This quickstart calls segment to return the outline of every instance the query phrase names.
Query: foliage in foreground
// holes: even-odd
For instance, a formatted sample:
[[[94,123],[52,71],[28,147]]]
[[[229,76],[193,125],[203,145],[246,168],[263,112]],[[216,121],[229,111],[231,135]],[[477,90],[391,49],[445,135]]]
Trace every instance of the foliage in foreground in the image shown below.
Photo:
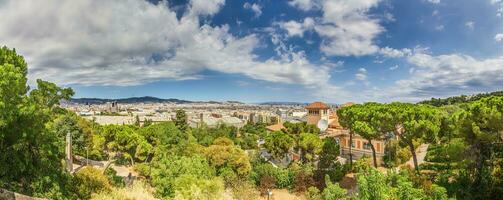
[[[158,199],[153,196],[153,190],[147,183],[140,181],[134,181],[133,185],[125,187],[119,188],[112,188],[110,191],[102,192],[92,195],[92,196],[91,200],[147,200],[153,200]]]

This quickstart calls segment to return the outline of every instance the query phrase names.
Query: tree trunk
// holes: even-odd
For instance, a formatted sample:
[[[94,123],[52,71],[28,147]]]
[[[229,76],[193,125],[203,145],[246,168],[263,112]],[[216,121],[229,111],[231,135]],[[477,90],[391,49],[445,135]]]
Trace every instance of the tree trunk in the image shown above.
[[[376,153],[374,145],[373,145],[371,140],[368,140],[369,143],[371,147],[372,151],[374,166],[375,168],[379,167],[377,165]]]
[[[353,133],[351,130],[350,134],[349,143],[349,155],[350,165],[350,169],[352,169],[352,164],[353,160],[352,153],[352,146],[353,142],[352,137],[353,137]]]
[[[419,173],[419,169],[418,165],[417,158],[414,146],[412,141],[408,142],[409,147],[412,154],[413,161],[415,170]]]

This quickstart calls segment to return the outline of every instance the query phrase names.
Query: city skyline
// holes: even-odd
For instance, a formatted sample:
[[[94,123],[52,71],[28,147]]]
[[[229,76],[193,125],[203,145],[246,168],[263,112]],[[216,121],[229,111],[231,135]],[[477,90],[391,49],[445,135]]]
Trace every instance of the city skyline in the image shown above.
[[[421,0],[411,1],[385,0],[331,1],[325,0],[255,1],[235,0],[148,1],[142,0],[114,1],[15,1],[3,0],[0,4],[0,42],[26,57],[28,65],[30,86],[39,78],[74,88],[77,97],[122,98],[137,96],[149,96],[199,101],[213,100],[218,101],[236,100],[248,103],[275,101],[310,102],[317,100],[334,103],[374,101],[417,101],[443,97],[502,90],[503,77],[503,0],[462,1],[446,0]]]

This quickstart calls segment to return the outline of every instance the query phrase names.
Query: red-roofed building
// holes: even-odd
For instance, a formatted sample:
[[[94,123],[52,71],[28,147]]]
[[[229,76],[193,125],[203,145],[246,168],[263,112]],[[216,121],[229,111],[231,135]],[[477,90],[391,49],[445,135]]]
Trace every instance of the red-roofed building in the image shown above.
[[[324,103],[320,102],[313,102],[304,108],[308,110],[307,119],[307,124],[316,125],[317,125],[320,120],[323,119],[327,121],[328,122],[330,114],[330,107]]]

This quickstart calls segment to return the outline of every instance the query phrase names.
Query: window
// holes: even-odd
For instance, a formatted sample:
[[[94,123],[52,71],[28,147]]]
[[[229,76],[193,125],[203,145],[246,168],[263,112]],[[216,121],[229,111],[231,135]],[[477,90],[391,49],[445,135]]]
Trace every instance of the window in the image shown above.
[[[371,148],[371,145],[367,142],[364,142],[363,149],[368,150],[372,149]]]

